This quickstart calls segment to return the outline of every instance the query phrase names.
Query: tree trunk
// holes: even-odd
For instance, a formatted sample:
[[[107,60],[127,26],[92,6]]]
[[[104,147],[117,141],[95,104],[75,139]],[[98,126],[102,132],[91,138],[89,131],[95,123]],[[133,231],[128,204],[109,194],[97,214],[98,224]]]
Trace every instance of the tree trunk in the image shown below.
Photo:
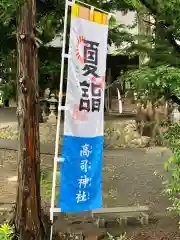
[[[17,232],[20,236],[20,240],[39,240],[43,239],[44,231],[43,225],[41,219],[40,181],[40,156],[39,123],[39,108],[38,85],[37,51],[35,40],[36,8],[36,0],[21,0],[20,3],[18,19],[17,40],[17,53],[18,57],[17,70],[17,84],[18,106],[17,112],[19,125],[19,142],[20,140],[18,159],[18,185],[15,216],[15,227]]]

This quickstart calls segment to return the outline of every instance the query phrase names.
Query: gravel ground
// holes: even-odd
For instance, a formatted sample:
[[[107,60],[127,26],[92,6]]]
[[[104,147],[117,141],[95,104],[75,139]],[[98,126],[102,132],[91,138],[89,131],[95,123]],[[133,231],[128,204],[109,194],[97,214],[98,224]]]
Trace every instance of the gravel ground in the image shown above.
[[[103,197],[104,207],[111,207],[141,205],[148,205],[154,220],[147,226],[136,226],[120,227],[113,224],[108,225],[106,230],[110,232],[114,235],[118,235],[123,232],[127,232],[127,235],[133,237],[129,240],[180,240],[180,235],[177,223],[178,219],[171,215],[167,214],[166,208],[171,204],[166,197],[162,195],[163,186],[161,182],[169,176],[164,171],[163,164],[171,154],[167,149],[154,147],[150,148],[137,148],[137,146],[146,146],[148,139],[139,138],[138,134],[135,131],[134,121],[117,121],[112,122],[108,120],[105,125],[105,146],[113,148],[117,148],[126,146],[130,148],[113,150],[105,150],[103,172]],[[16,189],[17,161],[17,152],[0,150],[0,204],[1,206],[10,202],[15,201]],[[40,133],[41,143],[45,143],[54,144],[56,129],[56,125],[44,124],[40,124]],[[17,123],[10,123],[0,123],[0,138],[7,139],[17,139]],[[41,155],[42,163],[42,168],[49,168],[50,175],[53,171],[52,166],[53,156]],[[61,221],[61,226],[64,226]]]
[[[170,204],[166,197],[161,194],[163,189],[162,182],[168,175],[164,173],[163,164],[170,154],[170,152],[163,148],[152,148],[150,149],[128,149],[105,151],[103,173],[103,189],[104,207],[130,206],[139,204],[149,206],[153,216],[155,216],[155,221],[146,227],[133,226],[121,228],[114,226],[107,226],[108,231],[113,233],[113,235],[126,231],[129,235],[134,236],[133,239],[138,240],[160,239],[173,240],[180,239],[180,234],[177,225],[177,219],[172,216],[168,216],[166,209]],[[16,186],[16,182],[8,182],[8,178],[16,176],[16,153],[12,151],[1,151],[0,152],[1,159],[4,158],[3,166],[0,169],[0,192],[4,194],[0,194],[0,202],[10,202],[15,200]],[[52,173],[52,163],[53,157],[42,155],[42,167],[48,167]]]

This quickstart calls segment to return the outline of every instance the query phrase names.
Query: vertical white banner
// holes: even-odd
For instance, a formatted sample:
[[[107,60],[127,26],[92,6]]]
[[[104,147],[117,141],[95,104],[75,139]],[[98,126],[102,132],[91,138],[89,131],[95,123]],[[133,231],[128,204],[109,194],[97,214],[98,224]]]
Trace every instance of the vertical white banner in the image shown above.
[[[96,209],[102,207],[102,169],[103,147],[104,117],[104,97],[105,81],[106,67],[107,47],[108,25],[95,22],[93,17],[91,21],[79,16],[74,16],[72,13],[71,22],[69,55],[68,64],[68,77],[66,99],[66,107],[64,129],[63,149],[62,154],[65,160],[61,168],[61,176],[60,193],[59,206],[63,212],[78,212]],[[98,13],[102,20],[105,14]]]
[[[106,68],[107,45],[108,25],[97,24],[97,23],[88,21],[82,18],[72,17],[71,25],[70,48],[69,56],[70,56],[68,68],[68,78],[66,100],[66,106],[68,109],[65,119],[64,135],[68,135],[84,137],[91,137],[103,135],[104,99],[104,91]]]

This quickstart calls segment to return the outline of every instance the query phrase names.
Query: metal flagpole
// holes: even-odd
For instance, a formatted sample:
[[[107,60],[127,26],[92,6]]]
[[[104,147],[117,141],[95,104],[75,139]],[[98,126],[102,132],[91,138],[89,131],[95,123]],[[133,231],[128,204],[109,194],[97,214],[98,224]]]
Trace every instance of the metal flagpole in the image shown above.
[[[64,25],[63,40],[62,52],[61,59],[61,67],[60,82],[59,95],[58,114],[57,125],[56,138],[55,147],[54,166],[53,176],[52,191],[51,204],[50,215],[51,227],[50,240],[52,240],[53,230],[53,218],[54,204],[55,198],[56,180],[57,164],[59,145],[60,127],[61,119],[62,101],[63,80],[64,76],[64,62],[65,54],[66,40],[67,26],[68,10],[68,6],[73,3],[73,1],[71,2],[67,0],[66,0],[65,7]]]

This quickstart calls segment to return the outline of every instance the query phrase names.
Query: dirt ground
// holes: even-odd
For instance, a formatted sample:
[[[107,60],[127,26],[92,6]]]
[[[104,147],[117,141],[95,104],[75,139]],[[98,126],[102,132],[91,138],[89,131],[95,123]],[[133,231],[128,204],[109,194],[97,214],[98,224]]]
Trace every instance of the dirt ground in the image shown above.
[[[162,195],[163,187],[162,182],[168,177],[163,168],[163,165],[166,159],[170,156],[170,152],[162,148],[152,148],[148,149],[133,149],[119,150],[111,152],[107,152],[104,163],[104,204],[109,207],[122,206],[145,205],[149,206],[151,213],[151,224],[145,227],[132,226],[120,231],[127,232],[129,237],[135,235],[133,239],[145,240],[146,239],[167,239],[171,240],[180,239],[180,231],[177,226],[178,219],[168,214],[166,210],[170,205],[168,199]],[[113,236],[118,231],[119,227],[113,231]]]
[[[178,227],[178,218],[167,213],[166,208],[170,206],[168,199],[162,194],[163,187],[162,182],[169,176],[164,172],[163,165],[164,163],[170,155],[169,151],[163,148],[159,148],[144,149],[129,149],[109,150],[105,150],[104,158],[103,179],[103,197],[104,207],[113,207],[124,206],[122,207],[137,205],[145,205],[149,206],[151,213],[150,223],[146,226],[141,226],[138,224],[130,224],[127,226],[122,226],[109,222],[106,226],[106,230],[115,236],[126,232],[128,237],[133,240],[180,240],[180,230]],[[16,152],[0,151],[0,160],[4,159],[3,164],[0,168],[0,205],[4,207],[10,202],[15,201],[16,185],[15,177],[17,173],[16,170],[17,165],[16,158]],[[53,156],[42,156],[43,161],[42,165],[50,168],[52,172],[52,164]]]

